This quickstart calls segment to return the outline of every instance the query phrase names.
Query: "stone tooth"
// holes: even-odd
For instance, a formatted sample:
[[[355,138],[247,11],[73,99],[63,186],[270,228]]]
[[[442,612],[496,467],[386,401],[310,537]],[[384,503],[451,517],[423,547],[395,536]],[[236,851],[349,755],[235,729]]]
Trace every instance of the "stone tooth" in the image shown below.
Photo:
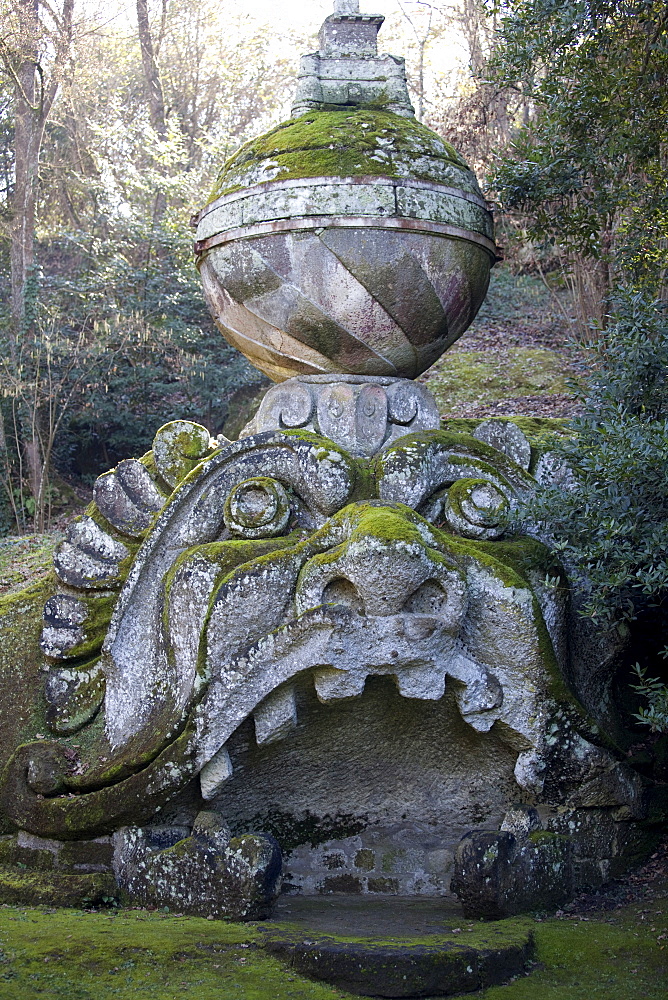
[[[358,671],[354,673],[329,667],[323,667],[314,671],[314,683],[317,696],[320,702],[326,704],[341,699],[359,696],[363,693],[367,674],[365,671]]]
[[[203,799],[210,800],[216,797],[224,783],[230,778],[233,772],[233,767],[228,750],[224,744],[217,752],[202,768],[199,775],[201,792]]]
[[[256,738],[258,745],[263,745],[275,742],[285,737],[297,724],[297,714],[295,693],[292,686],[275,691],[269,695],[255,711],[254,715]]]
[[[446,675],[442,668],[432,665],[425,666],[411,666],[396,672],[395,676],[399,692],[403,697],[427,700],[438,700],[443,697],[445,691]]]

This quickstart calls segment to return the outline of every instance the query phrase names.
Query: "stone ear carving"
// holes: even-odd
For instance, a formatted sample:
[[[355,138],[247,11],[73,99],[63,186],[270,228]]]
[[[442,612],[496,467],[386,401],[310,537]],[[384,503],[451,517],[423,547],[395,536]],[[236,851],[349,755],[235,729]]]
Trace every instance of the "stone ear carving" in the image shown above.
[[[503,533],[510,508],[509,499],[506,493],[496,485],[488,480],[467,478],[457,481],[449,489],[443,504],[443,519],[451,530],[468,538],[491,539],[497,538]]]
[[[284,487],[278,480],[260,476],[247,479],[232,488],[225,503],[223,515],[226,526],[232,534],[249,539],[271,537],[281,534],[288,524],[290,516],[290,499]]]

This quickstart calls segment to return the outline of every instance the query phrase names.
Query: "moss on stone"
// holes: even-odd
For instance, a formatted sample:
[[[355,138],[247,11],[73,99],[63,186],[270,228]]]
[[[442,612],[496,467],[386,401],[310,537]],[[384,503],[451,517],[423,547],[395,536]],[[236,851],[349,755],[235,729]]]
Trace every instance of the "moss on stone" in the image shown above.
[[[32,739],[37,732],[46,732],[42,693],[44,676],[41,669],[44,661],[39,644],[43,621],[42,616],[44,603],[54,592],[56,584],[55,576],[51,573],[18,592],[12,593],[0,598],[0,770],[17,747],[26,739]],[[9,831],[13,826],[7,826],[0,815],[0,833]]]
[[[433,161],[449,165],[466,175],[469,187],[475,184],[475,180],[461,157],[452,146],[415,119],[401,117],[387,111],[355,108],[333,111],[311,112],[280,124],[265,134],[246,143],[223,165],[211,195],[210,201],[256,182],[258,169],[266,167],[266,180],[282,180],[321,176],[362,176],[413,177],[426,180],[433,179]]]
[[[528,834],[528,840],[532,845],[537,846],[563,845],[570,842],[570,837],[550,831],[542,830],[535,830]]]
[[[54,871],[45,872],[16,867],[5,866],[0,868],[0,903],[26,906],[39,905],[66,907],[89,906],[119,899],[119,891],[113,875],[104,873],[65,874]]]
[[[149,451],[139,458],[138,460],[148,471],[156,487],[163,497],[167,499],[173,491],[171,486],[164,480],[157,467],[154,457],[153,452]]]
[[[343,813],[319,816],[307,810],[298,816],[282,810],[273,809],[266,813],[259,813],[242,821],[242,828],[260,830],[273,836],[279,843],[286,854],[300,845],[309,844],[314,847],[332,840],[346,839],[363,831],[367,824],[366,817]],[[229,817],[232,831],[237,832],[234,817]]]
[[[555,440],[568,437],[570,433],[571,420],[563,418],[512,416],[496,416],[492,419],[516,424],[525,435],[532,449],[530,472],[533,470],[540,455],[554,446]],[[446,414],[442,419],[444,431],[470,435],[485,420],[490,418],[478,418],[452,417]]]

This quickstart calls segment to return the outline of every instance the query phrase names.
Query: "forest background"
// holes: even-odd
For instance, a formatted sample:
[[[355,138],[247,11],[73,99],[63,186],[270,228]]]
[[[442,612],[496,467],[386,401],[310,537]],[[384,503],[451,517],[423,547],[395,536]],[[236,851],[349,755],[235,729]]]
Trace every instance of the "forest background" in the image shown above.
[[[157,427],[175,417],[194,419],[219,434],[244,387],[259,387],[262,377],[222,340],[207,313],[192,260],[188,219],[205,201],[221,162],[243,142],[288,116],[299,54],[316,48],[315,32],[331,5],[314,0],[306,11],[286,2],[277,14],[265,0],[242,6],[229,0],[148,0],[100,4],[93,0],[0,0],[0,533],[42,531],[72,493],[121,459],[147,450]],[[590,346],[589,370],[604,374],[581,392],[585,423],[579,437],[594,436],[598,447],[604,420],[626,438],[616,469],[627,483],[645,475],[646,485],[599,496],[614,523],[602,539],[592,534],[588,565],[609,568],[610,548],[619,547],[616,519],[637,520],[629,494],[652,506],[650,519],[663,533],[627,540],[632,550],[618,571],[620,603],[632,573],[637,587],[664,592],[668,587],[668,559],[657,572],[656,551],[666,553],[667,488],[645,472],[666,459],[666,329],[668,205],[667,132],[668,7],[655,0],[584,2],[580,0],[452,0],[443,4],[409,0],[367,0],[363,8],[386,14],[380,48],[406,55],[410,89],[419,118],[455,144],[476,171],[488,198],[496,203],[497,229],[509,273],[536,276],[563,314],[565,332]],[[637,577],[638,564],[656,575]],[[602,489],[594,468],[593,491]]]

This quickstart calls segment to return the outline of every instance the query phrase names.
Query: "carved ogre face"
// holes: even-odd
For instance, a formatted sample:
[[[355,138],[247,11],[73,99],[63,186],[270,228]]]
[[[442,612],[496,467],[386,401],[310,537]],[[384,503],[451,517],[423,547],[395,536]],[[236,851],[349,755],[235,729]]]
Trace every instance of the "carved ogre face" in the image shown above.
[[[74,769],[64,764],[60,742],[23,748],[13,765],[28,774],[12,807],[22,825],[53,833],[109,830],[128,822],[143,822],[199,772],[203,797],[214,798],[230,771],[225,743],[247,717],[254,717],[257,742],[268,742],[287,732],[296,718],[291,680],[308,674],[322,703],[359,696],[369,675],[390,675],[403,697],[437,701],[451,683],[464,721],[483,733],[497,722],[518,757],[516,777],[525,788],[540,784],[538,758],[549,708],[547,658],[552,655],[536,596],[540,571],[528,582],[539,545],[519,540],[525,572],[508,560],[508,544],[497,550],[504,512],[516,496],[531,487],[531,477],[500,452],[467,436],[431,431],[403,436],[373,459],[356,459],[331,441],[306,431],[264,432],[217,451],[202,463],[190,438],[175,446],[173,430],[168,446],[157,437],[152,461],[126,462],[98,482],[96,497],[100,514],[77,521],[56,558],[56,569],[68,589],[48,604],[44,648],[51,659],[70,660],[66,667],[53,666],[46,685],[52,730],[64,737],[84,726],[91,732]],[[132,538],[144,538],[121,590],[99,659],[88,656],[96,638],[87,626],[97,608],[112,606],[110,590],[131,562]]]

